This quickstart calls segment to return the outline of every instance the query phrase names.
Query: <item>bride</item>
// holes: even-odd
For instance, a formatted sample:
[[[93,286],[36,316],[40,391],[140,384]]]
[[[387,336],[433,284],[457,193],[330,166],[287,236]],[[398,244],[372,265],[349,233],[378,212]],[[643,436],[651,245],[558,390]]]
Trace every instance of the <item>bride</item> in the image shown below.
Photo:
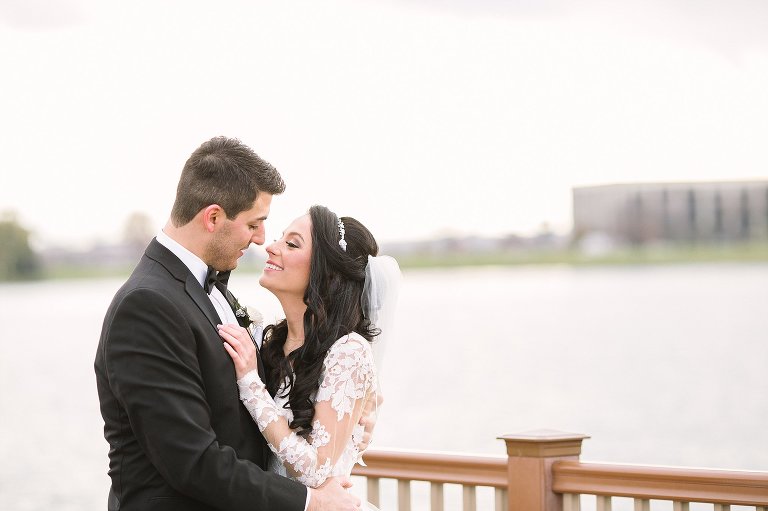
[[[370,231],[350,216],[339,218],[324,206],[313,206],[307,214],[296,219],[276,242],[267,247],[268,260],[259,282],[279,299],[286,319],[265,329],[260,356],[263,360],[265,378],[258,376],[259,355],[247,330],[235,325],[220,325],[219,332],[236,368],[240,397],[275,454],[269,469],[316,488],[330,477],[350,475],[353,466],[360,458],[363,427],[359,422],[365,408],[377,404],[378,380],[372,345],[378,349],[385,327],[383,320],[392,311],[401,274],[395,260],[387,256],[377,256],[378,246]]]

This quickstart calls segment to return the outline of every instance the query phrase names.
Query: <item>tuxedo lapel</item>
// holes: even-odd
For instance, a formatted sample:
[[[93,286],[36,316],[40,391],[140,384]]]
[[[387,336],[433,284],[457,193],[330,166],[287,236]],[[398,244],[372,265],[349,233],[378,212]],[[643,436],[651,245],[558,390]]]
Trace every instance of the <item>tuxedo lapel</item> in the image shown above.
[[[145,255],[165,267],[174,278],[184,284],[185,291],[192,300],[215,329],[221,321],[210,299],[205,292],[200,284],[192,274],[184,263],[169,250],[154,238],[147,248]]]
[[[217,325],[223,323],[208,295],[183,262],[154,238],[146,250],[145,255],[165,267],[174,278],[183,283],[187,294],[209,321],[214,329],[218,333]],[[265,372],[258,344],[254,342],[257,354],[257,368],[262,381],[265,377]],[[236,313],[236,299],[227,288],[225,297],[232,310]],[[250,330],[246,329],[251,336]]]
[[[217,313],[210,299],[195,278],[190,273],[190,275],[185,282],[185,290],[190,297],[211,323],[214,328],[222,322]]]
[[[249,327],[241,324],[241,318],[237,315],[238,303],[236,299],[228,288],[225,297],[233,312],[239,324],[245,328],[256,348],[257,368],[259,376],[260,376],[264,382],[265,376],[265,372],[260,351],[261,339],[257,343]],[[259,328],[258,332],[262,332]]]
[[[239,324],[241,318],[237,317],[237,301],[236,299],[229,289],[226,289],[226,293],[224,294],[225,298],[231,309],[235,314],[238,321]]]

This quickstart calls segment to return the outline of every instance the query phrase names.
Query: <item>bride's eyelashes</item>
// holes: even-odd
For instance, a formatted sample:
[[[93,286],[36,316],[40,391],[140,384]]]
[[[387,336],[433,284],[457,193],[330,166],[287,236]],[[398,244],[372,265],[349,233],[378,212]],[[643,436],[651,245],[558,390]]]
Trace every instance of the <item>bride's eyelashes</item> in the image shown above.
[[[288,247],[296,249],[296,248],[300,248],[299,245],[296,244],[290,241],[287,241],[285,242]],[[281,240],[275,239],[274,238],[273,243],[277,243]]]

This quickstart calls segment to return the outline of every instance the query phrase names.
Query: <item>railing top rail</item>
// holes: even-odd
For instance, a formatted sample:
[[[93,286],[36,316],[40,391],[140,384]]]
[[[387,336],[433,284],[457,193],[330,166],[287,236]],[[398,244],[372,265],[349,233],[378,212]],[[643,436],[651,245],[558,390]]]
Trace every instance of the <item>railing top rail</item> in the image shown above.
[[[364,460],[367,466],[356,466],[353,471],[353,475],[398,479],[499,487],[506,488],[508,484],[507,471],[507,458],[502,456],[474,456],[443,453],[407,451],[388,451],[370,450],[365,453]]]
[[[364,451],[364,458],[372,453],[376,455],[385,454],[408,455],[415,455],[419,456],[424,455],[431,457],[445,457],[446,459],[463,458],[502,460],[506,460],[508,456],[496,454],[480,454],[464,451],[452,451],[432,450],[414,449],[381,446]]]
[[[726,470],[594,463],[587,463],[576,461],[558,461],[553,464],[553,491],[560,493],[577,493],[695,502],[724,503],[761,506],[768,505],[768,472]]]

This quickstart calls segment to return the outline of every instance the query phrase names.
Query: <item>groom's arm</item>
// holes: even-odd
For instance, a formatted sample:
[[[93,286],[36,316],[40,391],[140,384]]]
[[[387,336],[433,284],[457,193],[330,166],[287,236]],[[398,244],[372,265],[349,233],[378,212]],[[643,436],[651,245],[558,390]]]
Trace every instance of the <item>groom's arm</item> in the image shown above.
[[[218,508],[236,511],[274,510],[303,511],[307,502],[307,490],[300,484],[272,473],[263,471],[253,463],[239,459],[231,447],[219,444],[212,428],[193,332],[183,314],[168,297],[155,290],[139,289],[128,293],[117,307],[106,343],[106,368],[110,386],[127,413],[132,431],[148,459],[166,481],[180,493]]]

